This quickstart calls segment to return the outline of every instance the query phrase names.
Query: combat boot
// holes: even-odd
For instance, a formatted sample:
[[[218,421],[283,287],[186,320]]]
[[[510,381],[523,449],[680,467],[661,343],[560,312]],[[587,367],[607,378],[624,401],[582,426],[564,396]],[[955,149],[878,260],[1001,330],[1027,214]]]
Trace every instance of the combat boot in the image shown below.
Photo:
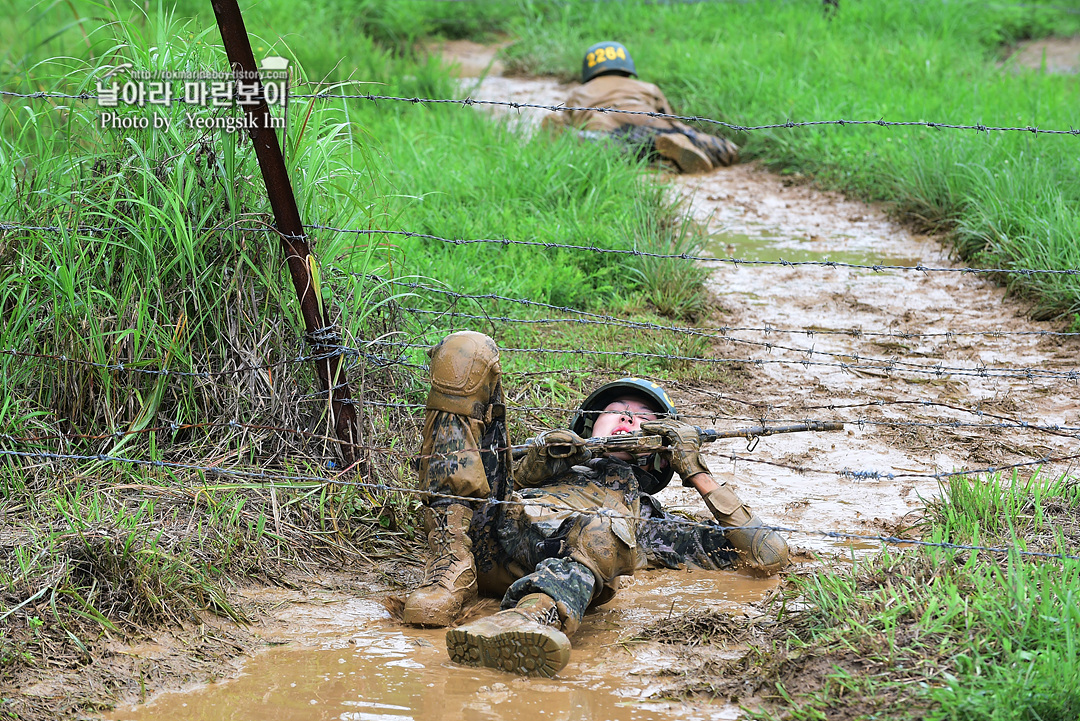
[[[447,650],[452,661],[460,664],[485,667],[523,675],[551,677],[568,664],[571,648],[569,638],[560,630],[561,624],[555,600],[546,594],[534,593],[523,597],[513,609],[504,610],[447,632],[446,639]]]
[[[696,174],[710,171],[713,167],[708,155],[694,145],[687,136],[677,132],[658,134],[655,139],[655,146],[659,155],[674,162],[682,173]]]
[[[687,134],[692,143],[708,157],[713,166],[730,166],[736,164],[739,160],[739,149],[737,145],[723,138],[706,133],[698,132],[691,132]]]
[[[422,585],[410,594],[405,604],[403,618],[405,623],[424,626],[443,627],[451,625],[460,613],[464,604],[477,598],[477,576],[471,541],[468,531],[473,515],[472,508],[459,504],[424,509],[425,528],[431,555],[426,565]]]
[[[733,491],[725,485],[721,486],[705,495],[704,502],[722,527],[739,529],[726,531],[726,538],[745,561],[755,568],[772,573],[786,565],[788,560],[788,545],[780,534],[769,529],[759,527],[763,525],[761,520],[746,507]]]

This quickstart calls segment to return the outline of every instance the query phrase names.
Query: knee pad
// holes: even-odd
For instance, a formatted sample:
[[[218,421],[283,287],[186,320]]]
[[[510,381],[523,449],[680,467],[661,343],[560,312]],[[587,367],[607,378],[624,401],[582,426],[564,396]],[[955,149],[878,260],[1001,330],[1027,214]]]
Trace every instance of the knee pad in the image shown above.
[[[430,351],[431,389],[429,393],[426,406],[428,410],[436,410],[468,416],[483,422],[491,422],[493,404],[501,404],[501,388],[499,384],[501,373],[498,348],[493,340],[485,334],[472,331],[461,331],[449,335]]]

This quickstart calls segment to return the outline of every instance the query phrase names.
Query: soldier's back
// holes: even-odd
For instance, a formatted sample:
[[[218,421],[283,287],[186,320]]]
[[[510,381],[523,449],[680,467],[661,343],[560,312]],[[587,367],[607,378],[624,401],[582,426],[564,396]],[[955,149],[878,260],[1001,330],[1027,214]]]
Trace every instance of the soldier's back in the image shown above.
[[[609,75],[596,78],[572,91],[566,102],[567,106],[587,108],[614,108],[620,110],[647,113],[653,112],[672,113],[665,97],[656,85],[625,76]],[[630,115],[606,113],[591,111],[568,111],[565,120],[568,124],[587,130],[607,132],[627,124],[666,127],[670,125],[669,121],[642,115]]]

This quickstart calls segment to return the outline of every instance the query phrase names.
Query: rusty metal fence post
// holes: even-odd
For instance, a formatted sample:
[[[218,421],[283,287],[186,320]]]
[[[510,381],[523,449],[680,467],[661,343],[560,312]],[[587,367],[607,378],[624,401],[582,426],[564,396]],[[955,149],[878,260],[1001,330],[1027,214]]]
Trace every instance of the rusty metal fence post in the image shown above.
[[[307,337],[313,346],[318,375],[329,400],[329,410],[337,437],[343,442],[340,446],[341,455],[346,464],[354,462],[358,440],[357,413],[351,401],[349,385],[345,376],[345,358],[333,327],[321,302],[313,273],[314,259],[310,251],[275,130],[271,126],[271,115],[237,0],[211,0],[228,59],[237,79],[249,86],[254,82],[256,103],[242,105],[275,219],[277,229],[301,309]]]

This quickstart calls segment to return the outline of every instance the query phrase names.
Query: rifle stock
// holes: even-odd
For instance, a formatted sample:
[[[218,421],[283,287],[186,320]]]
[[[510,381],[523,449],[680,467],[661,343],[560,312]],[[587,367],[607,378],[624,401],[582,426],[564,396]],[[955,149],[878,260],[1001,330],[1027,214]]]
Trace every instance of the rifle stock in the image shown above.
[[[768,436],[781,433],[830,431],[843,430],[844,426],[843,422],[827,421],[810,421],[804,423],[782,426],[754,426],[721,431],[710,429],[697,428],[701,443],[708,443],[727,438],[750,438]],[[639,431],[633,433],[585,439],[585,447],[592,451],[593,456],[607,455],[618,452],[628,452],[636,454],[656,452],[664,447],[663,439],[656,435],[646,435]],[[564,444],[548,445],[549,456],[557,458],[571,456],[574,451],[572,446]],[[512,454],[515,459],[525,456],[535,439],[530,439],[530,442],[512,447]]]

